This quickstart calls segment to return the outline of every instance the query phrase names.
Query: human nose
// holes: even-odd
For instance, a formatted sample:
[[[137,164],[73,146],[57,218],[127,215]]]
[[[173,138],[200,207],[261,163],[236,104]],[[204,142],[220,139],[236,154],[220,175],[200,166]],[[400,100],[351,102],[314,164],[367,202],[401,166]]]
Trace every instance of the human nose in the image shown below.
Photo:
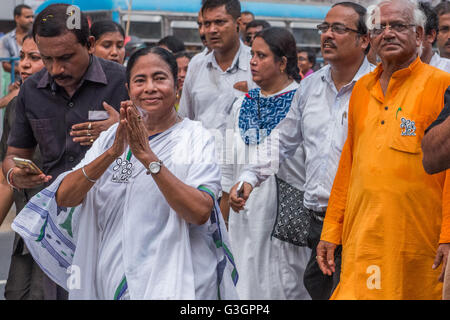
[[[51,73],[55,75],[58,74],[62,74],[64,72],[64,68],[63,64],[55,60],[54,59],[51,63],[50,67]]]
[[[111,49],[110,55],[113,57],[117,57],[118,56],[118,52],[119,50],[117,46],[113,45]]]
[[[146,93],[150,93],[156,91],[156,86],[152,79],[148,79],[145,85],[145,88],[144,89]]]

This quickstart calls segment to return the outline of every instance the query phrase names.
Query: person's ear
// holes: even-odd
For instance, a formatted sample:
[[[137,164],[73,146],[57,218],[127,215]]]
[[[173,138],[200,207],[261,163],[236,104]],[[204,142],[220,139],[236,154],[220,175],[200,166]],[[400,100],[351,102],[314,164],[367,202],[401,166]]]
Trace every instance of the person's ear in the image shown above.
[[[93,54],[95,51],[95,40],[94,36],[89,36],[87,44],[88,49],[89,53],[89,54]]]
[[[280,66],[280,70],[282,73],[286,71],[287,65],[287,59],[284,55],[281,59]]]
[[[420,45],[425,39],[424,33],[424,29],[420,26],[416,26],[416,40],[417,46],[421,46]]]
[[[240,17],[236,19],[237,28],[237,32],[240,32],[240,29],[242,18]]]

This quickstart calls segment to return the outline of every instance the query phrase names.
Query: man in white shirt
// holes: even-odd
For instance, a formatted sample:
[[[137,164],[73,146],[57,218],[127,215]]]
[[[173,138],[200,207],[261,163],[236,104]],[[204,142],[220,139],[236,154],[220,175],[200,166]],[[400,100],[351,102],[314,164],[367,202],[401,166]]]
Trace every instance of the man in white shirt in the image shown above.
[[[180,101],[179,114],[192,120],[199,120],[207,129],[224,129],[227,116],[231,110],[233,101],[244,94],[255,86],[253,82],[250,67],[250,48],[244,45],[239,38],[238,24],[241,12],[241,7],[238,0],[205,0],[201,10],[206,39],[208,46],[213,52],[196,57],[190,62],[184,85],[182,96]]]
[[[450,59],[442,57],[437,53],[433,51],[433,45],[436,41],[437,36],[438,32],[438,18],[436,13],[432,9],[429,3],[425,2],[420,2],[419,7],[426,17],[425,31],[424,40],[422,43],[422,53],[420,58],[423,62],[442,70],[450,73]]]
[[[438,17],[438,24],[437,45],[440,56],[446,58],[450,58],[450,3],[447,1],[443,1],[437,5],[434,9]]]
[[[374,69],[365,56],[368,50],[369,40],[364,18],[366,9],[356,3],[342,2],[333,6],[325,17],[325,21],[318,26],[321,37],[321,48],[323,57],[329,64],[301,81],[299,90],[300,98],[298,105],[292,105],[288,115],[277,127],[280,136],[279,147],[279,163],[293,155],[299,145],[303,141],[306,175],[304,205],[312,216],[307,245],[313,250],[304,275],[304,283],[312,299],[328,299],[339,281],[339,271],[335,272],[335,277],[323,275],[316,262],[316,247],[320,239],[321,231],[330,193],[339,162],[340,156],[347,134],[347,115],[350,96],[355,83],[361,77]],[[245,181],[243,195],[240,199],[236,195],[237,184],[230,190],[230,203],[235,211],[242,209],[252,189],[260,184],[269,176],[267,168],[272,168],[269,159],[265,166],[248,166],[238,180]],[[338,266],[341,252],[337,250],[336,262]]]

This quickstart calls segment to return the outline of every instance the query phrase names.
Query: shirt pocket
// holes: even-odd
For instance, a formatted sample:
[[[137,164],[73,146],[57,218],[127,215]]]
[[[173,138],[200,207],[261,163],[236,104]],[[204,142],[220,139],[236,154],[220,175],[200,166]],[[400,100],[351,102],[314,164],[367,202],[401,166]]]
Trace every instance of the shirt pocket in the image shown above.
[[[57,120],[53,118],[51,119],[29,119],[36,140],[38,143],[44,162],[51,160],[57,159],[60,153],[60,149],[58,143],[55,130],[55,126],[57,122]]]
[[[398,118],[394,123],[394,127],[392,129],[392,133],[391,138],[389,143],[389,147],[395,150],[412,154],[417,154],[421,152],[421,142],[424,135],[424,132],[427,126],[430,122],[427,116],[414,116],[404,115]]]

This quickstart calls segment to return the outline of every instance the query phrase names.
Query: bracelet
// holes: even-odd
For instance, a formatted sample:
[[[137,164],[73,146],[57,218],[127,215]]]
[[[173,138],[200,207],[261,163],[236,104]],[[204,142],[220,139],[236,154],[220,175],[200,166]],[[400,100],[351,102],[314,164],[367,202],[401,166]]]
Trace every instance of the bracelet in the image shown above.
[[[13,167],[9,169],[7,173],[6,178],[8,185],[10,185],[13,189],[17,189],[18,191],[18,188],[17,187],[13,185],[12,176],[10,181],[10,177],[9,179],[10,175],[12,172],[14,168],[15,167]]]
[[[89,178],[84,169],[84,165],[81,169],[83,174],[88,181],[92,183],[96,183],[97,180],[92,180],[94,179]]]

